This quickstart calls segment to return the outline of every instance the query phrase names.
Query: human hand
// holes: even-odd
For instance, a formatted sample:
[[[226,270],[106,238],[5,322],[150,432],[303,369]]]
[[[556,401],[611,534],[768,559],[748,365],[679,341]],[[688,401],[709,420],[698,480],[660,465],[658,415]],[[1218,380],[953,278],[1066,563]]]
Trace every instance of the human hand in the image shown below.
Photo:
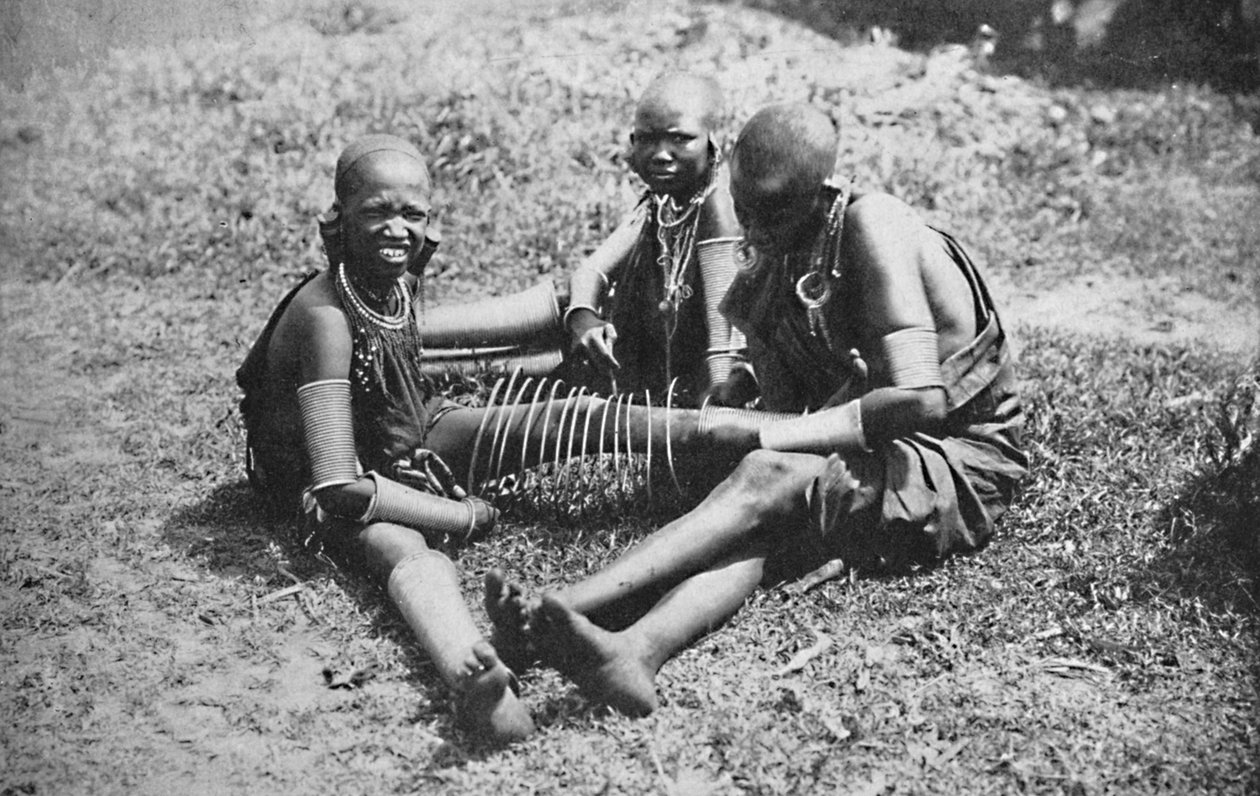
[[[744,407],[759,396],[759,386],[755,375],[749,365],[743,362],[737,362],[732,365],[730,373],[725,381],[710,386],[703,394],[701,404],[707,402],[717,406],[732,407]]]
[[[602,320],[594,313],[588,310],[582,309],[574,313],[569,322],[573,350],[582,352],[592,363],[605,369],[616,369],[620,366],[613,353],[613,347],[617,338],[617,332],[612,324]]]
[[[393,477],[405,485],[435,494],[446,495],[459,499],[466,498],[466,492],[458,483],[454,475],[444,461],[433,451],[423,448],[415,448],[409,458],[401,458],[394,465]]]

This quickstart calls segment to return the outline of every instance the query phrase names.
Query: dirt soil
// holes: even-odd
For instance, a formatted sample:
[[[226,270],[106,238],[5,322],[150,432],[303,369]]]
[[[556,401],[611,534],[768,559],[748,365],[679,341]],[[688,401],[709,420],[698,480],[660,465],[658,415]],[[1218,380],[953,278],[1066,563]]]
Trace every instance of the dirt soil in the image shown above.
[[[1190,344],[1232,352],[1246,359],[1260,354],[1260,312],[1248,301],[1215,299],[1184,288],[1178,281],[1170,278],[1145,279],[1131,276],[1099,274],[1073,277],[1039,289],[1021,289],[1006,279],[994,279],[994,291],[1007,315],[1023,324],[1152,345]]]

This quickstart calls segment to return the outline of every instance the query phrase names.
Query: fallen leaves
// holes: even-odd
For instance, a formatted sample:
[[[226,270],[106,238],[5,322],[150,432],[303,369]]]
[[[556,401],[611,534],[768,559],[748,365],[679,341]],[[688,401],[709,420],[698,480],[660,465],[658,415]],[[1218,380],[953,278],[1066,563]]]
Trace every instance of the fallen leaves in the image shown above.
[[[362,688],[368,682],[376,678],[381,672],[381,664],[374,663],[354,670],[343,677],[330,667],[326,667],[321,671],[326,687],[332,690],[344,689],[351,690]]]

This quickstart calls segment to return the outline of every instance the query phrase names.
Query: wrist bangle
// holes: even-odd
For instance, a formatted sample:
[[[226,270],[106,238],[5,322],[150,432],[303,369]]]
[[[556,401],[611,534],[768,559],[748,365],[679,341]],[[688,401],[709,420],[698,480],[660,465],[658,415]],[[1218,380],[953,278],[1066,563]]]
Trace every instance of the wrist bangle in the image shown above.
[[[598,309],[592,305],[586,304],[571,304],[566,310],[562,318],[562,323],[567,331],[571,314],[576,311],[584,309],[592,312],[598,320],[603,320]]]
[[[861,419],[860,400],[855,399],[840,406],[827,409],[816,413],[765,425],[759,431],[761,446],[766,449],[785,451],[812,452],[835,450],[872,452],[866,441]]]
[[[369,471],[364,477],[371,480],[374,488],[367,507],[361,516],[355,519],[357,523],[366,524],[372,521],[376,516],[379,491],[380,491],[378,478],[378,474],[374,471]]]

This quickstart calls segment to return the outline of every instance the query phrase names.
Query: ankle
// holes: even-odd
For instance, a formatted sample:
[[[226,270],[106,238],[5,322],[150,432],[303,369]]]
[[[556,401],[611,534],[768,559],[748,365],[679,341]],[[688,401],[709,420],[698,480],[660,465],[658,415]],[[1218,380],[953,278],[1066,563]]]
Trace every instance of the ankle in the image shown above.
[[[669,658],[672,651],[666,649],[648,633],[633,625],[613,634],[618,640],[619,646],[631,659],[645,668],[654,677],[664,663]]]

